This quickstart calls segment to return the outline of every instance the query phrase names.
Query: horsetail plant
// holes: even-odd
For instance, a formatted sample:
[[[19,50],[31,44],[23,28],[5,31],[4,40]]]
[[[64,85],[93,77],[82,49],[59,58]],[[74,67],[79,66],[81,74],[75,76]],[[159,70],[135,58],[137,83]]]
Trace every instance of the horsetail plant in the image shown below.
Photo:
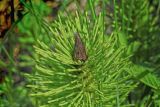
[[[31,82],[27,87],[31,87],[32,91],[31,96],[36,100],[36,106],[41,107],[108,107],[112,107],[116,106],[119,107],[127,104],[125,100],[128,94],[135,86],[128,73],[129,68],[131,65],[129,61],[129,57],[125,55],[125,47],[118,47],[117,37],[114,33],[110,35],[105,35],[104,23],[103,18],[104,16],[100,13],[94,21],[90,20],[89,16],[86,12],[84,16],[83,14],[76,13],[76,16],[65,16],[60,13],[57,20],[52,24],[48,26],[50,30],[50,42],[47,44],[42,41],[38,40],[38,45],[35,46],[35,52],[36,56],[35,60],[36,64],[36,70],[32,74],[28,74],[28,77]]]

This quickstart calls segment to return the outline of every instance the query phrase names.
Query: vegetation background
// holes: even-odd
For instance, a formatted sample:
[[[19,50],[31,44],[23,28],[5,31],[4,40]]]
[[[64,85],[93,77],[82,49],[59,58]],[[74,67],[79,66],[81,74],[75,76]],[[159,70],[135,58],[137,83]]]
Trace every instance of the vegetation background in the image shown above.
[[[119,107],[123,106],[136,107],[160,107],[160,34],[160,0],[62,0],[64,1],[56,0],[0,0],[0,85],[0,107],[57,107],[61,106],[80,107]],[[73,60],[74,46],[74,33],[78,32],[86,49],[88,57],[86,62]]]

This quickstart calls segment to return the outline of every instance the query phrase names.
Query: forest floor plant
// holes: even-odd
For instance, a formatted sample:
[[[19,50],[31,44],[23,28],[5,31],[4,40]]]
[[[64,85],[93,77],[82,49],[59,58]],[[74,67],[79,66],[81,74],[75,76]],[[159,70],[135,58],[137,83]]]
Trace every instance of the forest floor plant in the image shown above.
[[[160,0],[95,0],[88,0],[84,3],[78,0],[65,0],[60,2],[59,14],[56,20],[50,24],[46,17],[51,11],[42,0],[23,0],[19,0],[24,4],[26,13],[24,18],[17,24],[19,33],[11,32],[12,29],[7,32],[6,41],[0,44],[0,67],[1,71],[0,80],[0,107],[6,107],[10,106],[15,107],[30,107],[33,105],[36,107],[104,107],[119,107],[123,106],[136,107],[160,107],[160,92],[159,65],[160,60],[159,47],[160,37],[159,39],[160,29],[159,23],[160,19]],[[18,84],[14,79],[23,78],[23,72],[27,72],[26,76],[28,79],[27,86],[28,88],[25,87],[26,81],[20,80]],[[14,51],[17,47],[18,43],[21,49],[17,58],[14,57]],[[28,97],[28,90],[30,90],[30,97]],[[67,9],[70,12],[63,12]],[[32,99],[33,104],[29,101]],[[78,10],[75,15],[75,10]],[[68,7],[73,9],[69,10]],[[52,14],[57,15],[57,13]]]
[[[110,106],[110,107],[126,105],[125,100],[130,92],[136,85],[131,79],[131,77],[127,71],[130,68],[131,64],[129,61],[129,57],[124,55],[126,51],[125,47],[118,47],[117,38],[115,34],[108,35],[104,34],[104,23],[103,18],[104,16],[100,13],[97,17],[94,22],[91,21],[87,13],[81,14],[77,12],[76,16],[68,15],[67,17],[62,14],[59,14],[59,18],[50,25],[48,25],[50,32],[50,42],[46,44],[42,41],[38,41],[38,45],[35,46],[36,56],[35,60],[36,62],[36,70],[31,74],[27,75],[28,79],[32,82],[27,86],[32,88],[32,92],[31,97],[35,98],[36,106],[41,107],[60,107],[58,106],[67,107],[103,107]],[[83,44],[86,51],[87,58],[84,60],[76,59],[74,56],[76,48],[75,32],[79,34],[79,38]],[[80,46],[80,50],[82,51],[82,46]]]

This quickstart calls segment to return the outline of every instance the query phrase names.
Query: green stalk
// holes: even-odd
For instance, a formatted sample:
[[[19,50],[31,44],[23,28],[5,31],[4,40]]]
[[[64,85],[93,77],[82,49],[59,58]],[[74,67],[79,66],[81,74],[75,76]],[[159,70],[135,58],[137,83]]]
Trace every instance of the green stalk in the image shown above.
[[[95,21],[96,19],[96,15],[94,7],[94,2],[91,0],[89,0],[88,3],[91,10],[93,20]]]

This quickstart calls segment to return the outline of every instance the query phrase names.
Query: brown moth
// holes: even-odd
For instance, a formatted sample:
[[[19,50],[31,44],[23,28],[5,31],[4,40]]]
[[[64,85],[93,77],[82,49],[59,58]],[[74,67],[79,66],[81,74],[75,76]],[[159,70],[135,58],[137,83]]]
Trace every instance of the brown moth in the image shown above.
[[[77,60],[86,61],[87,60],[87,56],[84,44],[83,44],[81,39],[78,33],[75,33],[75,42],[74,55],[74,59]]]

